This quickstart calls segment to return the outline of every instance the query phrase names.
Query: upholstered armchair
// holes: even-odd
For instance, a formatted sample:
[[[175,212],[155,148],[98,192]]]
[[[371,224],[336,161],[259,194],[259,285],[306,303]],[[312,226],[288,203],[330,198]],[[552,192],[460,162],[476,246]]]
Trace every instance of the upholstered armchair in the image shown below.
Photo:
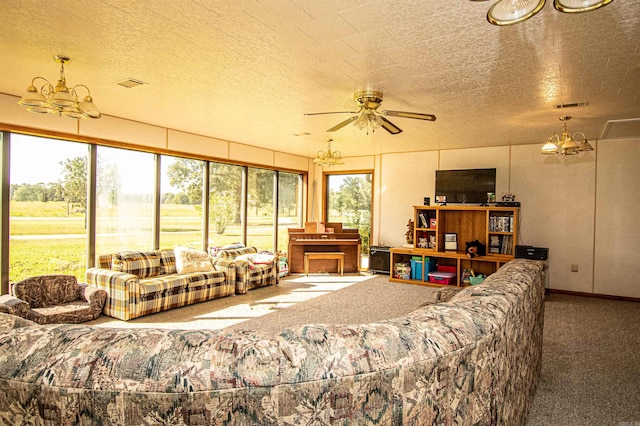
[[[235,264],[236,294],[245,294],[249,290],[260,287],[278,284],[278,255],[258,253],[256,247],[240,247],[233,249],[220,249],[210,248],[210,254],[214,257],[212,261],[214,265],[218,262],[225,260],[230,260]]]
[[[106,291],[97,288],[83,283],[78,283],[76,277],[71,275],[45,275],[32,277],[13,284],[11,288],[11,295],[0,295],[0,304],[4,305],[1,311],[17,315],[40,324],[59,323],[78,323],[95,319],[101,315],[107,296]]]

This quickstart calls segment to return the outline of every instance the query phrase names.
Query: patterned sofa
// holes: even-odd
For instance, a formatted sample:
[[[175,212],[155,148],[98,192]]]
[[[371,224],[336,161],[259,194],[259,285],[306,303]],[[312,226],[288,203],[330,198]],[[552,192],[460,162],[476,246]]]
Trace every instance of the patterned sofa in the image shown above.
[[[12,308],[8,312],[42,324],[55,323],[78,323],[96,319],[102,312],[106,298],[106,292],[95,287],[82,283],[78,284],[76,276],[71,275],[41,275],[27,278],[11,285],[11,295],[0,295],[0,304]]]
[[[239,247],[241,248],[215,249],[210,249],[210,253],[218,259],[225,259],[234,261],[236,268],[236,294],[245,294],[249,290],[270,285],[277,285],[279,277],[278,272],[278,258],[276,255],[259,253],[255,247]]]
[[[234,262],[223,259],[212,259],[207,256],[208,266],[189,268],[187,272],[178,273],[176,254],[173,248],[149,251],[125,251],[99,256],[97,268],[89,268],[86,272],[86,283],[107,291],[107,299],[103,311],[106,315],[123,320],[127,320],[157,312],[235,294],[236,290],[235,267]]]
[[[79,325],[37,325],[6,314],[0,314],[0,386],[5,394],[0,401],[0,424],[119,425],[177,424],[252,425],[350,425],[524,425],[540,375],[544,304],[543,263],[517,258],[486,279],[483,284],[463,289],[448,301],[421,307],[403,317],[362,325],[306,325],[285,329],[276,337],[249,331],[160,330],[154,329],[108,329]]]

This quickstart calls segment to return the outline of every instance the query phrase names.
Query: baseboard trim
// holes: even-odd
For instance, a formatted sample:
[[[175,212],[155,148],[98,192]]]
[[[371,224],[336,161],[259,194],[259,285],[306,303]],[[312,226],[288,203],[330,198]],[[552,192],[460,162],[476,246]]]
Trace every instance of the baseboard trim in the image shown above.
[[[640,298],[610,295],[601,294],[593,293],[588,293],[572,291],[553,289],[548,289],[549,293],[563,294],[577,296],[598,298],[633,302],[640,303]]]

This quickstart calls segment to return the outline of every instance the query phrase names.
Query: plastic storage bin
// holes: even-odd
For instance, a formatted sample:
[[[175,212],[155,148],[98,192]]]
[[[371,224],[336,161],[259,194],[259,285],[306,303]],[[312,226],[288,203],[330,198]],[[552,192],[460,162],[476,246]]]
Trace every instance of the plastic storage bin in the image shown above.
[[[456,274],[451,272],[447,272],[433,271],[428,274],[429,282],[441,284],[450,284],[455,283]]]
[[[416,280],[422,280],[422,268],[423,264],[422,260],[416,260],[412,259],[410,260],[411,264],[411,279]]]
[[[440,284],[451,284],[455,283],[456,279],[456,267],[452,266],[438,265],[436,271],[428,272],[429,282]]]

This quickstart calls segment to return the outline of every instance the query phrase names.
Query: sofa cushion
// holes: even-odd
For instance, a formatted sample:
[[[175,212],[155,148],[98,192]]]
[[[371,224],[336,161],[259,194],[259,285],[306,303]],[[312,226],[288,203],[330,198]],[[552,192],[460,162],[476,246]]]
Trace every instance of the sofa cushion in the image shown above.
[[[175,293],[177,291],[185,289],[188,285],[190,281],[188,275],[178,275],[175,274],[171,275],[167,275],[154,277],[140,280],[140,295],[144,297],[153,294]]]
[[[254,264],[273,264],[274,258],[275,260],[275,255],[271,254],[263,253],[252,253],[240,255],[235,258],[238,260],[245,260],[249,261]]]
[[[161,268],[160,271],[160,275],[173,274],[177,272],[176,265],[176,260],[175,253],[173,249],[162,249],[156,251],[156,253],[160,259],[160,264]]]
[[[241,247],[243,248],[229,249],[222,249],[217,252],[217,257],[219,258],[234,259],[241,255],[248,254],[253,254],[257,253],[257,249],[254,247]]]
[[[214,271],[215,269],[211,261],[211,258],[207,252],[183,247],[176,247],[174,251],[175,252],[176,266],[176,272],[180,274],[195,272],[205,272]]]
[[[198,272],[194,272],[183,275],[182,276],[186,277],[189,281],[188,287],[191,289],[213,285],[223,283],[226,281],[225,273],[221,271],[213,270],[214,271]]]
[[[141,278],[153,277],[159,275],[161,269],[160,258],[156,252],[124,251],[113,253],[112,260],[112,268],[114,271],[127,273],[135,275]]]

